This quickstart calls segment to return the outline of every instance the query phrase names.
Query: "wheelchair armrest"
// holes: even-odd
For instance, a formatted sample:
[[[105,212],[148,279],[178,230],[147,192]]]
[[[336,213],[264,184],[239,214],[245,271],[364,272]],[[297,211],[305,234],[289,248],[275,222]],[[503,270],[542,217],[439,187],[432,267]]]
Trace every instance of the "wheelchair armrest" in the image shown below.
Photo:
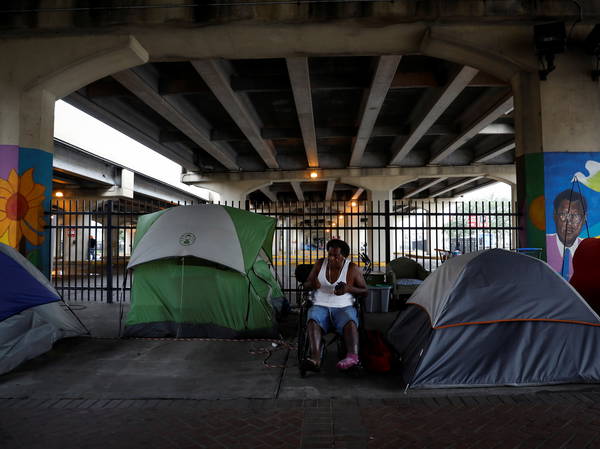
[[[314,302],[314,295],[315,291],[313,290],[302,290],[301,292],[300,301],[298,304],[299,306],[308,308],[312,307],[312,306]]]

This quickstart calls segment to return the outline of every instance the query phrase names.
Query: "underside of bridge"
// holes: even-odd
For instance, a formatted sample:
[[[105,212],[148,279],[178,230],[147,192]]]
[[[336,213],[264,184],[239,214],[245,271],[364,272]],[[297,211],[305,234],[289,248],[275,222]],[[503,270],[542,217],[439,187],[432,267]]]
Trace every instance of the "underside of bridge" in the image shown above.
[[[473,68],[422,55],[387,55],[383,56],[332,56],[253,59],[219,59],[149,63],[99,79],[69,95],[65,100],[182,165],[185,171],[207,177],[243,172],[262,172],[266,174],[281,171],[317,171],[317,179],[275,181],[251,192],[248,198],[254,201],[309,201],[365,199],[367,192],[358,186],[320,175],[329,170],[360,168],[388,170],[392,167],[424,167],[514,165],[515,153],[512,92],[508,83]],[[475,171],[469,176],[453,173],[448,176],[417,174],[394,189],[393,199],[453,197],[496,181]]]
[[[32,211],[24,217],[36,232],[22,226],[23,208],[0,217],[13,231],[0,236],[43,265],[49,258],[48,232],[40,227],[49,209],[52,180],[54,105],[61,98],[183,166],[181,181],[218,192],[226,201],[276,202],[363,199],[379,201],[452,198],[490,182],[507,181],[519,206],[520,246],[563,250],[556,243],[557,198],[577,180],[588,189],[590,212],[595,211],[600,137],[600,99],[598,85],[600,3],[596,1],[374,0],[120,0],[100,2],[77,0],[5,0],[0,5],[0,176],[9,183],[11,199],[42,190],[45,194],[31,199]]]

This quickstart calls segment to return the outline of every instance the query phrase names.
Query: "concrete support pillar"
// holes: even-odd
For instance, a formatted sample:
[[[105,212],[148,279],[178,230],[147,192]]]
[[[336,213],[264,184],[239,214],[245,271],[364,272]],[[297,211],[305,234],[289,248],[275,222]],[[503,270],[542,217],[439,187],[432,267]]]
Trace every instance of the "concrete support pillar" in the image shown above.
[[[390,212],[393,208],[393,200],[392,196],[393,190],[370,190],[367,198],[372,201],[372,210],[375,214],[369,222],[373,227],[381,229],[379,231],[375,230],[368,232],[369,253],[374,265],[372,270],[385,272],[387,258],[393,259],[391,255],[392,248],[396,246],[391,240],[391,232],[386,232],[385,227],[390,224]]]
[[[515,108],[514,114],[515,118],[516,161],[517,173],[517,196],[520,218],[519,224],[522,228],[515,246],[544,248],[544,233],[545,229],[544,218],[543,195],[544,190],[541,113],[540,94],[540,83],[537,73],[530,73],[520,72],[512,80]]]
[[[242,181],[214,182],[203,184],[202,187],[210,190],[220,195],[218,200],[222,204],[233,204],[237,207],[239,204],[243,209],[248,194],[255,190],[270,184],[270,182],[262,180],[246,180]]]
[[[54,118],[54,104],[57,99],[95,80],[110,74],[148,61],[148,53],[131,36],[105,36],[69,37],[14,40],[6,40],[0,43],[0,53],[3,63],[0,69],[0,241],[18,249],[46,274],[50,273],[50,233],[44,228],[48,223],[52,194],[52,161]]]
[[[556,60],[556,70],[549,74],[547,81],[537,81],[537,74],[519,74],[512,80],[515,97],[518,195],[523,217],[520,246],[544,248],[547,262],[568,279],[572,271],[571,258],[581,238],[600,235],[600,198],[600,184],[595,177],[600,171],[600,94],[598,83],[590,78],[591,59],[577,49],[570,49],[567,53],[559,55]],[[585,198],[582,202],[579,198],[580,194]],[[555,199],[558,204],[555,211]]]
[[[0,103],[0,116],[9,118],[7,123],[0,120],[0,133],[5,140],[0,142],[0,242],[16,248],[47,274],[50,269],[48,262],[50,258],[50,234],[45,227],[49,220],[44,212],[49,211],[52,192],[52,155],[47,141],[52,141],[54,98],[45,91],[30,92],[21,96],[14,95],[14,87],[6,84],[0,86],[1,98],[13,100]]]

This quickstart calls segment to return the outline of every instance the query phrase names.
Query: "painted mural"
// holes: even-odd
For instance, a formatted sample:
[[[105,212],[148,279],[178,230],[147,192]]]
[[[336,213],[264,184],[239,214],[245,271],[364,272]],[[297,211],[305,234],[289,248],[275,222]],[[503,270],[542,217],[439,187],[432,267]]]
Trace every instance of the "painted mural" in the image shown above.
[[[573,273],[572,258],[580,243],[586,237],[600,237],[600,153],[545,153],[544,159],[545,200],[546,218],[546,247],[548,263],[566,279],[570,279]]]
[[[52,155],[43,151],[13,146],[0,146],[0,242],[7,244],[17,249],[44,272],[48,272],[49,251],[48,232],[45,228],[47,219],[43,212],[49,210],[51,197]]]
[[[516,159],[516,166],[519,180],[526,181],[517,183],[518,201],[520,208],[521,216],[525,219],[520,222],[519,240],[522,246],[537,248],[545,248],[546,229],[545,214],[544,179],[544,164],[543,153],[524,154]]]

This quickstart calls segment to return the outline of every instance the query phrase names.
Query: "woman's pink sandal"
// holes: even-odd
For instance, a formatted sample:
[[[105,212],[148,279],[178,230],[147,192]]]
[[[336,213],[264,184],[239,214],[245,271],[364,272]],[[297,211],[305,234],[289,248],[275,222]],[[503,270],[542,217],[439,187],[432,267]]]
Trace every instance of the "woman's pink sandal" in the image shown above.
[[[338,362],[336,366],[338,370],[347,370],[359,364],[359,359],[357,354],[352,354],[348,353],[346,358],[343,359]]]

